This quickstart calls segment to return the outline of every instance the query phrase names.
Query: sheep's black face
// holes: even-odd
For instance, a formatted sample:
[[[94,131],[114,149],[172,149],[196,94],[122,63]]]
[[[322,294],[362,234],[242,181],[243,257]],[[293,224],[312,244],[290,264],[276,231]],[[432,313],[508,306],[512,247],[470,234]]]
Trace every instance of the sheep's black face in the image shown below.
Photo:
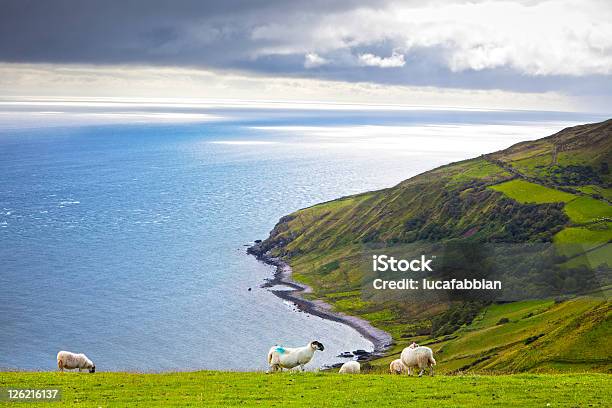
[[[312,344],[313,348],[317,349],[321,351],[325,350],[324,349],[324,345],[321,343],[317,341],[314,341],[310,344]]]
[[[96,367],[94,366],[96,365],[92,366],[93,367],[89,369],[89,373],[95,373]]]

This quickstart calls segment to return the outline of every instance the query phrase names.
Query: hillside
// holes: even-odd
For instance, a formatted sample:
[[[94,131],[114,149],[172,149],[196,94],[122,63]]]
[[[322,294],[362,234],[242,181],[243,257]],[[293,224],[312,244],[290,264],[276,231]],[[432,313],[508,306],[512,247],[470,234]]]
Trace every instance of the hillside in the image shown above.
[[[612,119],[604,122],[568,128],[546,138],[517,144],[507,149],[472,159],[443,166],[406,180],[392,188],[345,197],[297,211],[281,219],[266,240],[255,246],[253,253],[275,256],[292,265],[294,279],[314,288],[308,297],[325,300],[336,310],[362,317],[392,334],[397,344],[392,353],[414,339],[444,347],[448,370],[539,371],[577,371],[584,370],[609,371],[612,366],[610,348],[595,348],[593,355],[571,359],[573,346],[586,342],[595,343],[610,336],[610,303],[606,292],[600,290],[611,284],[612,248],[612,179],[608,168],[612,158]],[[493,299],[450,297],[444,301],[437,299],[376,298],[363,289],[367,273],[363,259],[371,259],[371,248],[408,248],[416,254],[444,243],[447,254],[480,253],[477,258],[447,265],[442,272],[445,276],[458,277],[471,273],[494,260],[499,263],[496,273],[507,282],[504,297]],[[551,317],[546,322],[520,321],[522,326],[496,336],[485,335],[474,344],[479,321],[500,310],[499,300],[527,301],[540,298],[539,314]],[[470,346],[462,352],[448,353],[463,342]],[[508,248],[521,249],[500,263]],[[565,316],[554,325],[550,319]],[[560,332],[555,328],[572,323]],[[564,342],[557,337],[571,334]],[[525,344],[533,335],[539,338]],[[499,328],[487,328],[494,333]]]

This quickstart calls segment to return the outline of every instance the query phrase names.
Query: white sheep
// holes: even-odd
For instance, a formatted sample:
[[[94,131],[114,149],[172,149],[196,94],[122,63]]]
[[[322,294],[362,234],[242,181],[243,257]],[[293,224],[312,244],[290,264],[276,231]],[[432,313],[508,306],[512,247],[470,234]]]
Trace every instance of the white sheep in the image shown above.
[[[80,373],[82,369],[87,369],[91,373],[95,373],[96,368],[94,363],[84,354],[80,354],[74,353],[67,351],[60,351],[57,355],[57,363],[59,370],[63,372],[65,368],[66,369],[78,369]]]
[[[411,376],[411,367],[420,367],[419,377],[423,375],[425,369],[430,368],[430,375],[434,376],[434,370],[433,366],[437,364],[433,356],[433,352],[429,347],[415,345],[417,343],[413,343],[404,349],[401,354],[401,360],[407,370],[407,374]]]
[[[405,372],[406,368],[401,359],[396,359],[391,362],[389,368],[389,372],[392,374],[401,374]]]
[[[339,371],[340,374],[356,374],[360,373],[360,363],[356,361],[349,361],[344,363],[341,367]]]
[[[307,346],[296,348],[290,348],[279,346],[275,346],[270,349],[268,355],[268,363],[270,367],[270,371],[274,372],[280,369],[282,372],[282,368],[289,369],[299,366],[303,372],[304,370],[304,365],[308,363],[312,358],[316,350],[324,351],[324,347],[323,344],[317,341],[311,341]]]

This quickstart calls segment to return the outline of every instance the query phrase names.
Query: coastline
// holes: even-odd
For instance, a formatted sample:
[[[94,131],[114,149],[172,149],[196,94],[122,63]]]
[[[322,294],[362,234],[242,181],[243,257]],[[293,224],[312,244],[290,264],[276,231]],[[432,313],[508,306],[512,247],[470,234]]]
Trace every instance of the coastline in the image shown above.
[[[308,300],[303,298],[302,294],[312,293],[312,288],[308,285],[297,282],[291,278],[292,272],[291,266],[283,260],[272,256],[261,247],[261,241],[257,242],[247,248],[247,253],[254,256],[260,261],[276,268],[272,278],[262,286],[270,288],[281,285],[292,288],[287,290],[269,290],[281,299],[293,302],[301,311],[329,320],[341,323],[353,328],[373,344],[374,350],[370,353],[353,353],[358,357],[358,361],[368,361],[383,356],[393,343],[392,337],[386,332],[371,325],[367,320],[340,312],[332,311],[332,306],[321,300]]]

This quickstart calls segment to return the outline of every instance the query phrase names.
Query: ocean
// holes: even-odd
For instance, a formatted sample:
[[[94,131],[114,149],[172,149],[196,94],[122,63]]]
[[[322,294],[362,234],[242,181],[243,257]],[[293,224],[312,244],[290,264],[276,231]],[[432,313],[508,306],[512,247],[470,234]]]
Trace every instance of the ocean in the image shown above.
[[[0,309],[0,370],[56,370],[55,354],[61,349],[87,353],[100,371],[153,371],[213,369],[236,370],[265,370],[267,350],[273,345],[300,346],[317,339],[326,346],[309,365],[311,369],[343,360],[337,354],[358,349],[372,350],[372,344],[352,328],[303,313],[261,286],[274,270],[246,254],[246,245],[265,237],[280,217],[305,206],[351,194],[393,186],[401,180],[440,165],[500,149],[522,140],[540,138],[571,124],[601,119],[593,115],[554,112],[362,109],[351,107],[322,109],[239,106],[154,106],[99,104],[31,105],[0,104]]]

